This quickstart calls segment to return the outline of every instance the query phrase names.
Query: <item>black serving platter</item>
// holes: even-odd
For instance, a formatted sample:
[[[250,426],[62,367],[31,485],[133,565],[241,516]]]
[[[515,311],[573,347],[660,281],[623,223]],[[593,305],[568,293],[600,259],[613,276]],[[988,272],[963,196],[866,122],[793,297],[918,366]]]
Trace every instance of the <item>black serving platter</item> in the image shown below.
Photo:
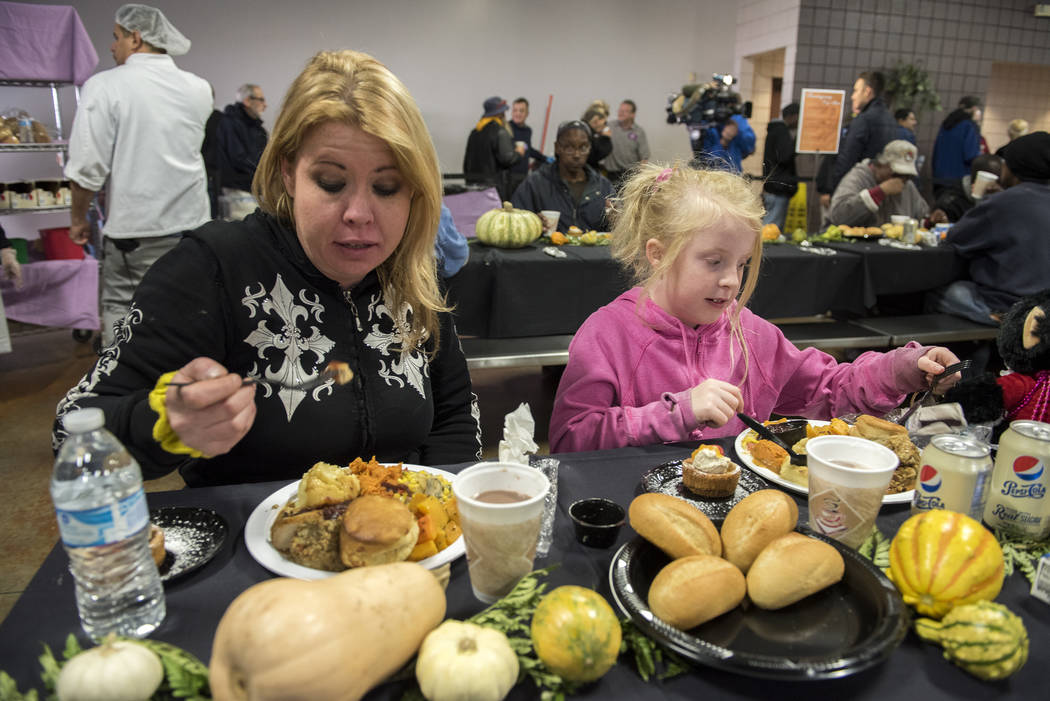
[[[654,577],[670,560],[661,550],[639,537],[623,545],[611,561],[609,572],[610,585],[617,605],[647,635],[677,653],[700,664],[748,676],[787,680],[812,680],[845,677],[883,662],[903,640],[910,624],[910,615],[896,588],[877,567],[853,549],[801,527],[798,531],[829,543],[839,550],[845,562],[845,575],[839,583],[780,610],[766,611],[753,606],[747,599],[735,609],[688,631],[679,631],[654,616],[647,605],[648,589]]]
[[[739,481],[734,494],[728,497],[703,497],[692,492],[683,484],[682,473],[682,460],[674,460],[652,468],[642,475],[641,484],[644,492],[663,493],[678,497],[694,505],[713,520],[723,520],[732,507],[752,492],[770,488],[770,484],[748,469],[742,469]]]
[[[227,521],[213,510],[194,507],[165,507],[151,510],[150,521],[164,530],[166,555],[159,567],[161,581],[166,583],[194,572],[212,559],[225,542],[229,529]]]

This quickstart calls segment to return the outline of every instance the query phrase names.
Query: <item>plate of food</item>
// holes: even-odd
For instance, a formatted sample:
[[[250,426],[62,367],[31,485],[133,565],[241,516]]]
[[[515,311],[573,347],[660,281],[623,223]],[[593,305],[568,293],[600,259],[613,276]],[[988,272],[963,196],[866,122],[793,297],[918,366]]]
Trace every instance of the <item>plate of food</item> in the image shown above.
[[[162,581],[166,583],[195,571],[211,560],[222,546],[228,534],[228,524],[224,518],[211,509],[192,507],[162,507],[150,511],[151,532],[150,545]]]
[[[609,567],[609,581],[616,605],[643,633],[680,655],[704,665],[747,676],[789,680],[808,680],[837,678],[860,672],[884,661],[896,648],[908,632],[909,614],[896,588],[877,567],[853,549],[800,527],[800,534],[830,544],[840,555],[844,564],[842,579],[787,606],[773,610],[762,609],[748,601],[694,627],[682,631],[655,615],[649,607],[651,584],[671,561],[664,552],[640,536],[622,546],[616,553]],[[694,578],[689,586],[710,590]]]
[[[892,478],[887,493],[883,499],[883,504],[903,504],[912,502],[919,464],[919,450],[910,439],[904,427],[877,417],[862,414],[851,424],[839,418],[830,421],[795,419],[767,423],[770,429],[781,437],[795,452],[805,454],[805,440],[816,435],[831,434],[860,436],[884,445],[898,456],[900,463]],[[741,462],[762,477],[786,489],[802,494],[808,494],[808,472],[805,466],[792,465],[785,451],[774,443],[760,438],[752,429],[746,429],[736,436],[734,447]]]
[[[641,482],[644,492],[669,494],[689,502],[705,513],[710,518],[724,518],[730,509],[749,494],[759,490],[768,488],[768,484],[751,471],[743,470],[724,457],[720,448],[715,445],[700,445],[688,459],[670,461],[650,469],[642,475]],[[719,457],[729,463],[729,468],[726,472],[713,475],[697,474],[698,455],[703,456],[699,459],[711,463],[719,462]]]
[[[300,480],[280,488],[257,505],[246,523],[244,540],[253,559],[275,574],[309,580],[325,578],[349,568],[405,560],[415,561],[429,569],[437,569],[465,554],[465,544],[459,526],[459,514],[450,489],[454,474],[435,468],[406,464],[387,464],[357,459],[346,467],[317,462]]]

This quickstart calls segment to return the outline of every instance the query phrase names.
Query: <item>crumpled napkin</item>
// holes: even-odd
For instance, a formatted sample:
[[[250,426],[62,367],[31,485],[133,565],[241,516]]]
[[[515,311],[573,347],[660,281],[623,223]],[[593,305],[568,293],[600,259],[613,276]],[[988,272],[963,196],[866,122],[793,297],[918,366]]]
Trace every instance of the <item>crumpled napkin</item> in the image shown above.
[[[535,424],[528,403],[521,403],[518,408],[506,415],[504,425],[504,434],[498,446],[499,462],[522,464],[529,464],[528,454],[537,452],[539,446],[534,442]]]
[[[921,407],[908,419],[907,428],[909,432],[918,435],[934,435],[942,433],[956,433],[967,428],[967,422],[961,405],[957,403],[946,403],[925,407]]]

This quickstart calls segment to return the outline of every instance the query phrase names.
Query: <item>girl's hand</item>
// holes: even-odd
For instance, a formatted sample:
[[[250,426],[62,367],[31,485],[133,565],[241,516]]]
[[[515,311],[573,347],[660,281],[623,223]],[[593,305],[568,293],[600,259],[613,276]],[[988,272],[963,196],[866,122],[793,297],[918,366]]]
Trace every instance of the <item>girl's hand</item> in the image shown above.
[[[918,359],[917,366],[920,371],[924,373],[927,386],[931,386],[936,378],[937,382],[937,390],[941,393],[956,384],[961,377],[961,373],[957,372],[948,377],[942,377],[941,374],[946,366],[959,362],[959,358],[948,349],[941,347],[933,347],[924,355]]]
[[[739,388],[727,382],[715,379],[707,379],[692,389],[690,393],[691,404],[695,419],[700,423],[712,427],[720,427],[729,422],[735,415],[738,408],[742,406],[742,395]]]
[[[221,455],[229,451],[250,429],[255,419],[256,407],[254,402],[255,384],[244,386],[242,377],[229,372],[220,364],[210,358],[198,357],[179,370],[172,378],[172,382],[192,382],[192,385],[169,389],[165,397],[169,423],[184,444],[209,456]]]

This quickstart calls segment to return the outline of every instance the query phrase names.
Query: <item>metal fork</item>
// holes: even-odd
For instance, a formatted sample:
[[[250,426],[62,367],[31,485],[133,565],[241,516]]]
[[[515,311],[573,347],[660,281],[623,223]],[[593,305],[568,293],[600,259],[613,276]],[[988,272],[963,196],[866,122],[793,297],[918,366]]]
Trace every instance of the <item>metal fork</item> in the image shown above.
[[[946,378],[955,373],[966,369],[971,366],[971,360],[964,360],[957,363],[947,366],[942,373],[933,378],[928,389],[923,391],[914,397],[911,407],[908,410],[897,422],[900,425],[905,425],[908,418],[915,413],[942,379]]]
[[[254,384],[266,384],[276,388],[307,392],[326,383],[331,380],[337,384],[344,384],[353,378],[353,373],[342,363],[332,362],[320,373],[316,377],[296,383],[292,383],[249,376],[243,379],[242,386],[248,386]],[[190,382],[172,382],[167,385],[180,388],[196,383],[196,381]]]

